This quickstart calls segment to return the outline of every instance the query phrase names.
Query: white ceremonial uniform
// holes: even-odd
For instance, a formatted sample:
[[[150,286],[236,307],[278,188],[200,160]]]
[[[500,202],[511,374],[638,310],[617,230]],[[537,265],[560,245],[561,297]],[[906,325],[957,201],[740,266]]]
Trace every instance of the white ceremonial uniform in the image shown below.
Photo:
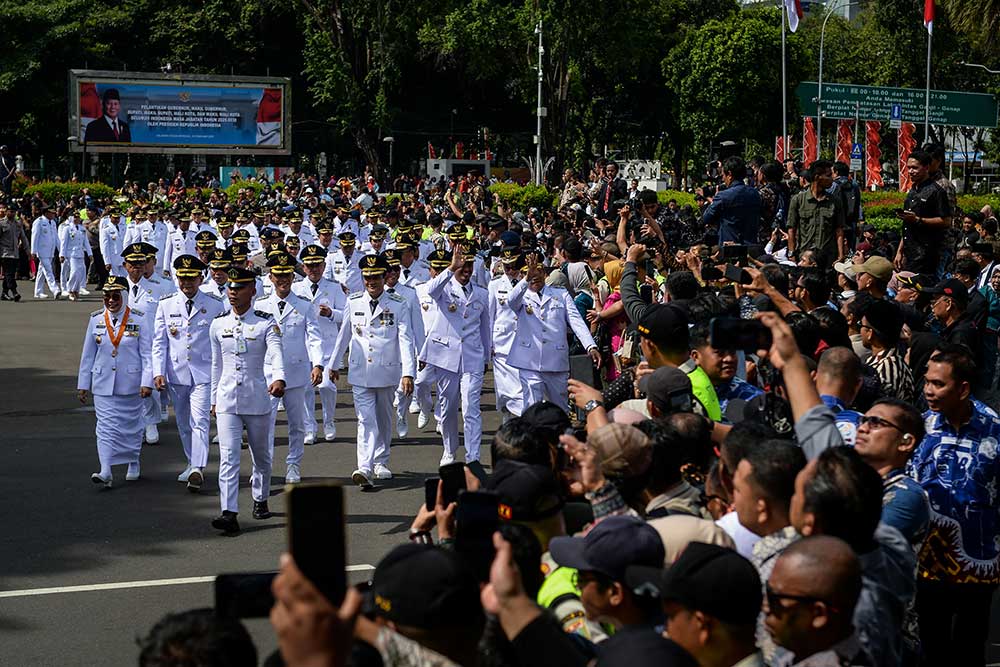
[[[99,224],[99,247],[105,264],[110,266],[109,274],[122,277],[126,275],[121,254],[124,247],[124,242],[126,226],[119,215],[102,218]]]
[[[247,223],[242,226],[237,226],[234,232],[244,228],[250,235],[247,241],[247,250],[250,257],[260,254],[262,251],[262,246],[257,227],[252,223]]]
[[[166,222],[160,221],[143,220],[145,221],[129,225],[126,229],[124,240],[125,245],[138,242],[145,242],[157,248],[157,257],[164,258],[168,239],[171,230]]]
[[[133,311],[137,310],[146,313],[145,319],[150,330],[153,331],[158,304],[162,296],[159,284],[154,284],[151,280],[144,277],[140,279],[138,283],[134,283],[126,275],[125,279],[128,286],[125,292],[126,303]],[[150,397],[143,399],[142,404],[144,419],[144,426],[155,425],[162,421],[161,408],[163,397],[159,391],[154,390]],[[152,335],[149,342],[152,344]]]
[[[142,417],[140,387],[152,387],[151,329],[143,312],[123,308],[116,314],[112,314],[103,309],[91,314],[83,344],[78,376],[77,390],[88,390],[93,396],[97,418],[96,437],[102,477],[110,478],[112,464],[138,464],[144,426]],[[117,349],[111,339],[120,333]]]
[[[409,309],[403,297],[383,292],[375,302],[366,292],[350,294],[344,320],[327,367],[339,371],[344,353],[348,353],[348,380],[351,385],[358,418],[357,450],[358,468],[371,478],[376,464],[387,466],[392,432],[393,394],[403,376],[414,377],[416,365]]]
[[[288,423],[288,446],[285,465],[300,464],[304,451],[305,394],[312,389],[310,374],[313,366],[324,366],[324,349],[322,335],[312,309],[312,304],[291,292],[284,300],[274,292],[270,297],[256,302],[255,307],[261,312],[270,315],[279,328],[282,346],[282,368],[286,385],[283,399],[272,397],[268,437],[272,450],[279,401],[283,400]],[[274,364],[265,359],[264,370],[265,378],[268,384],[281,377],[274,377]]]
[[[420,412],[428,418],[432,411],[439,422],[440,420],[440,406],[432,401],[432,394],[436,387],[437,378],[436,367],[425,363],[422,369],[418,367],[414,390],[414,396]],[[428,293],[428,282],[416,285],[415,290],[426,339],[426,332],[431,330],[437,314],[437,303]],[[420,349],[417,350],[419,356]]]
[[[55,221],[48,218],[43,215],[34,220],[31,230],[30,253],[38,257],[34,293],[36,298],[44,295],[44,288],[46,285],[54,297],[59,293],[58,283],[55,278],[53,268],[53,259],[59,248],[58,229]]]
[[[480,402],[485,367],[491,345],[491,326],[486,292],[470,283],[464,286],[459,283],[450,269],[445,269],[428,283],[428,295],[437,303],[437,316],[429,330],[419,356],[420,360],[435,367],[444,450],[442,464],[451,463],[459,446],[458,411],[460,393],[464,427],[466,462],[479,461],[482,430]]]
[[[396,294],[404,298],[410,311],[410,319],[413,331],[414,355],[418,354],[423,345],[425,337],[425,332],[423,324],[423,318],[418,314],[421,312],[419,300],[416,291],[413,287],[398,282],[392,287],[385,287],[386,291],[391,294]],[[394,401],[396,408],[396,420],[405,420],[408,410],[413,399],[412,395],[406,396],[400,383],[395,392]]]
[[[163,261],[162,268],[164,275],[169,274],[173,279],[173,260],[177,257],[187,254],[197,256],[197,250],[195,236],[200,230],[195,230],[193,222],[188,230],[183,230],[179,227],[171,231],[167,240],[167,245],[162,257]]]
[[[493,371],[497,409],[506,419],[508,415],[520,416],[524,407],[520,381],[519,370],[508,363],[508,358],[513,344],[518,321],[517,315],[510,307],[508,301],[513,285],[510,279],[505,273],[491,281],[489,292],[489,312],[492,325]]]
[[[153,295],[156,300],[172,295],[177,292],[179,288],[175,282],[166,278],[158,277],[154,274],[144,279],[152,285]]]
[[[399,283],[405,285],[412,287],[430,281],[429,266],[422,260],[416,258],[409,267],[400,265],[400,270]]]
[[[363,291],[364,284],[360,269],[359,262],[363,254],[356,250],[348,259],[341,249],[327,255],[327,266],[323,277],[346,286],[348,293]]]
[[[485,290],[488,290],[492,277],[484,259],[478,254],[476,254],[473,266],[473,270],[471,282]]]
[[[347,305],[347,297],[341,284],[324,278],[315,283],[308,278],[292,285],[292,292],[312,305],[312,309],[322,335],[323,351],[323,363],[328,360],[338,337]],[[324,433],[330,437],[336,434],[335,415],[337,399],[337,385],[330,380],[329,373],[324,372],[323,380],[317,388],[320,396]],[[306,434],[316,436],[315,402],[315,394],[313,389],[307,387],[304,394],[305,416],[304,428]],[[329,317],[320,315],[320,306],[330,307],[331,313]]]
[[[572,330],[586,350],[596,347],[587,325],[581,316],[567,290],[557,287],[545,286],[537,293],[527,290],[529,280],[521,280],[511,291],[508,297],[508,307],[518,315],[516,331],[507,362],[518,369],[524,401],[524,408],[543,400],[548,400],[563,408],[568,405],[569,352],[568,331]]]
[[[308,245],[314,244],[318,244],[318,236],[313,225],[304,221],[298,233],[293,232],[290,225],[283,225],[279,228],[285,236],[295,236],[299,238],[303,248]]]
[[[267,314],[250,308],[241,315],[232,311],[215,319],[209,328],[212,351],[212,404],[215,408],[220,445],[220,465],[219,469],[220,503],[223,511],[238,512],[239,475],[242,432],[246,427],[253,470],[250,478],[253,500],[266,501],[269,495],[273,452],[268,437],[271,414],[271,399],[264,371],[265,358],[269,360],[272,380],[284,379],[281,339],[277,325]]]
[[[188,308],[188,297],[180,291],[159,301],[155,316],[152,349],[153,375],[166,377],[168,395],[174,406],[178,432],[189,467],[204,468],[207,464],[209,452],[212,353],[209,332],[213,320],[223,313],[222,300],[216,295],[199,291]]]
[[[232,309],[228,299],[227,282],[220,285],[214,281],[215,280],[210,278],[203,282],[199,289],[201,291],[211,295],[216,295],[221,298],[223,307],[223,312],[227,313]]]
[[[70,217],[58,227],[58,245],[61,258],[66,258],[61,268],[61,282],[64,292],[77,294],[86,282],[86,272],[85,257],[93,255],[86,230],[83,225],[78,223],[74,215]]]

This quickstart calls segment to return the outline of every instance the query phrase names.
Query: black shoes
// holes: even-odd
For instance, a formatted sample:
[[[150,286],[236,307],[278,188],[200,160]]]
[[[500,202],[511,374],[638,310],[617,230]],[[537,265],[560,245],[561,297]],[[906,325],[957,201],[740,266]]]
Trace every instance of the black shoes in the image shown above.
[[[237,518],[237,513],[229,511],[223,511],[221,515],[212,520],[212,527],[222,531],[227,534],[235,534],[240,532],[240,529]]]
[[[269,510],[268,505],[266,500],[262,501],[253,501],[253,511],[252,515],[254,519],[261,520],[271,518],[272,514]]]

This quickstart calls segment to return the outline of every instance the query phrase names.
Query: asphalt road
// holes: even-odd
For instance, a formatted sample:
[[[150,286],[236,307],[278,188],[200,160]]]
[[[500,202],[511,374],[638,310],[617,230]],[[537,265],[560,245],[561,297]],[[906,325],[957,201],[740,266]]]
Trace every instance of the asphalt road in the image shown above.
[[[218,449],[213,447],[202,493],[193,496],[174,478],[185,466],[173,419],[160,427],[161,444],[143,448],[141,480],[124,483],[124,467],[115,467],[115,488],[102,491],[89,481],[97,467],[93,406],[81,406],[74,395],[81,343],[89,314],[102,306],[96,293],[76,303],[31,300],[0,304],[0,388],[0,445],[2,449],[0,520],[0,634],[4,648],[1,664],[36,665],[135,665],[138,654],[137,641],[166,613],[213,605],[212,583],[202,580],[220,573],[275,570],[286,540],[282,477],[285,446],[284,413],[280,413],[270,505],[274,518],[257,522],[250,517],[249,456],[244,449],[240,496],[242,535],[222,538],[209,524],[219,512],[217,481]],[[441,441],[432,428],[418,433],[415,416],[410,416],[410,437],[393,443],[390,467],[396,477],[365,494],[349,484],[355,464],[356,417],[349,388],[341,380],[337,441],[307,447],[302,467],[304,479],[333,479],[346,483],[348,563],[358,568],[350,577],[360,581],[389,549],[402,542],[423,496],[423,479],[436,473]],[[262,660],[276,646],[266,620],[247,621]],[[498,423],[490,380],[483,398],[484,438],[488,443]],[[21,283],[21,294],[31,295],[29,283]]]

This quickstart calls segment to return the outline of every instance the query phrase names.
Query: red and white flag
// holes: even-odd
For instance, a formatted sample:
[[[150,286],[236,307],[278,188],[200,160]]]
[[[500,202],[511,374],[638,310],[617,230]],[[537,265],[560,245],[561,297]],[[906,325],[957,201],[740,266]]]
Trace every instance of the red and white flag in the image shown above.
[[[935,12],[934,4],[934,0],[925,0],[924,7],[924,25],[930,35],[933,31],[934,14]]]
[[[796,32],[800,19],[804,16],[800,0],[783,0],[788,18],[788,25],[791,32]],[[927,2],[931,2],[931,0],[927,0]]]

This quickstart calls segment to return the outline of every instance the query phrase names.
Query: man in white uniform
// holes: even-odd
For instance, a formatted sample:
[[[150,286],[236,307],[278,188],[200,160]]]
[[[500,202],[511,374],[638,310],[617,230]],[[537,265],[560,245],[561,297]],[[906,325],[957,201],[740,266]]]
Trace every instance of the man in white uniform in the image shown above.
[[[58,250],[58,231],[57,226],[52,216],[53,211],[51,206],[46,205],[33,223],[31,229],[30,252],[37,265],[34,293],[34,298],[41,299],[48,298],[43,289],[46,285],[56,300],[60,297],[60,291],[53,270],[53,259]]]
[[[388,467],[389,449],[392,433],[393,397],[395,389],[402,382],[404,393],[412,394],[416,362],[413,352],[412,328],[405,298],[384,292],[384,279],[387,267],[383,258],[371,254],[360,261],[366,291],[349,295],[346,315],[328,364],[332,381],[337,382],[344,352],[349,352],[348,380],[351,385],[358,417],[358,468],[352,475],[353,481],[364,489],[372,488],[372,479],[390,479],[392,474]]]
[[[269,298],[257,300],[255,307],[272,318],[278,326],[281,335],[285,389],[283,397],[284,407],[287,416],[288,436],[285,482],[291,484],[301,482],[301,461],[303,456],[306,414],[305,407],[305,395],[321,382],[323,374],[324,352],[322,336],[311,303],[292,293],[291,289],[296,263],[295,258],[281,251],[273,251],[266,262],[269,269],[268,279],[274,288]],[[272,452],[279,399],[272,397],[269,437]],[[265,361],[264,369],[266,380],[273,381],[274,365]]]
[[[428,295],[436,302],[438,314],[429,330],[419,356],[419,360],[435,367],[444,450],[440,465],[451,464],[460,445],[458,422],[459,395],[464,423],[466,463],[479,462],[482,431],[480,403],[484,373],[491,345],[491,325],[486,291],[471,284],[474,260],[473,254],[466,254],[461,242],[455,241],[451,264],[428,283]]]
[[[152,393],[151,331],[142,312],[134,311],[124,305],[123,292],[126,288],[125,278],[110,276],[103,287],[104,308],[91,314],[83,344],[77,386],[79,401],[85,404],[89,391],[93,396],[97,422],[96,433],[100,471],[92,474],[92,481],[107,488],[112,486],[112,465],[128,464],[126,481],[138,480],[140,473],[139,463],[143,425],[141,401]]]
[[[492,333],[493,370],[497,409],[505,423],[511,416],[520,416],[524,407],[520,380],[518,369],[508,364],[508,356],[511,351],[519,319],[508,303],[509,296],[514,287],[521,279],[521,273],[524,266],[524,258],[518,247],[504,248],[500,255],[504,273],[491,281],[489,289],[489,312],[493,328]]]
[[[158,286],[152,284],[144,275],[148,260],[148,254],[154,250],[149,244],[140,242],[127,245],[120,254],[124,261],[126,293],[125,297],[130,308],[134,311],[141,311],[145,314],[146,324],[152,333],[158,303],[162,295]],[[162,419],[160,406],[162,398],[158,390],[143,401],[143,406],[145,425],[145,442],[150,445],[156,445],[159,441],[158,424]]]
[[[327,360],[336,342],[347,305],[347,297],[341,284],[323,278],[326,262],[327,253],[319,244],[305,246],[300,255],[306,278],[293,284],[291,291],[311,304],[321,332],[323,341],[323,360]],[[337,385],[330,381],[329,374],[323,373],[323,380],[318,387],[322,408],[324,439],[330,443],[336,436],[335,414],[337,399]],[[315,391],[307,387],[305,394],[305,445],[313,444],[316,438]]]
[[[212,253],[212,257],[209,263],[210,280],[204,281],[200,287],[201,291],[219,296],[222,300],[223,312],[228,312],[230,308],[227,296],[226,288],[228,283],[228,271],[232,265],[232,254],[230,249],[215,248]]]
[[[243,428],[247,431],[253,471],[250,478],[254,518],[260,520],[271,517],[268,504],[273,451],[268,438],[271,418],[271,397],[280,398],[284,393],[284,371],[279,326],[266,314],[252,309],[256,277],[249,269],[234,267],[229,270],[229,299],[232,311],[215,319],[209,329],[212,348],[212,409],[216,415],[220,444],[219,476],[221,515],[212,521],[212,526],[228,534],[239,533],[238,508],[240,457]],[[264,368],[265,360],[270,361],[272,381],[267,384]]]
[[[192,255],[183,255],[174,260],[174,273],[177,277],[180,291],[161,299],[156,310],[152,348],[152,356],[155,388],[159,391],[167,391],[174,406],[178,431],[187,463],[185,468],[178,477],[178,482],[187,483],[188,491],[197,492],[204,481],[203,472],[208,460],[211,399],[211,348],[209,332],[212,321],[224,312],[222,298],[217,294],[200,291],[205,264]]]
[[[121,276],[125,275],[121,257],[125,237],[126,227],[115,205],[109,205],[99,223],[99,247],[105,263],[105,268],[109,275]]]
[[[351,232],[343,232],[338,235],[340,249],[327,255],[327,266],[324,277],[346,286],[348,294],[363,291],[364,285],[359,264],[360,257],[356,251],[356,235]]]
[[[196,255],[196,236],[199,230],[192,228],[192,220],[189,216],[185,215],[180,218],[180,225],[169,234],[166,248],[163,258],[163,267],[164,277],[171,277],[170,272],[174,258],[181,255]]]
[[[413,331],[414,355],[423,347],[424,337],[423,319],[418,315],[421,311],[417,294],[414,288],[399,282],[400,270],[399,248],[387,248],[381,255],[385,260],[388,267],[386,275],[385,289],[388,293],[400,295],[405,299],[410,311],[410,319]],[[412,399],[412,392],[406,395],[401,384],[397,388],[394,398],[394,404],[396,408],[396,430],[399,437],[404,438],[408,435],[407,412]],[[403,238],[400,242],[409,243],[408,239]]]
[[[58,228],[58,246],[60,255],[61,271],[61,280],[63,284],[63,294],[68,296],[70,300],[75,301],[83,290],[86,280],[86,270],[85,257],[94,255],[88,239],[86,230],[75,215],[70,213],[67,218]]]

